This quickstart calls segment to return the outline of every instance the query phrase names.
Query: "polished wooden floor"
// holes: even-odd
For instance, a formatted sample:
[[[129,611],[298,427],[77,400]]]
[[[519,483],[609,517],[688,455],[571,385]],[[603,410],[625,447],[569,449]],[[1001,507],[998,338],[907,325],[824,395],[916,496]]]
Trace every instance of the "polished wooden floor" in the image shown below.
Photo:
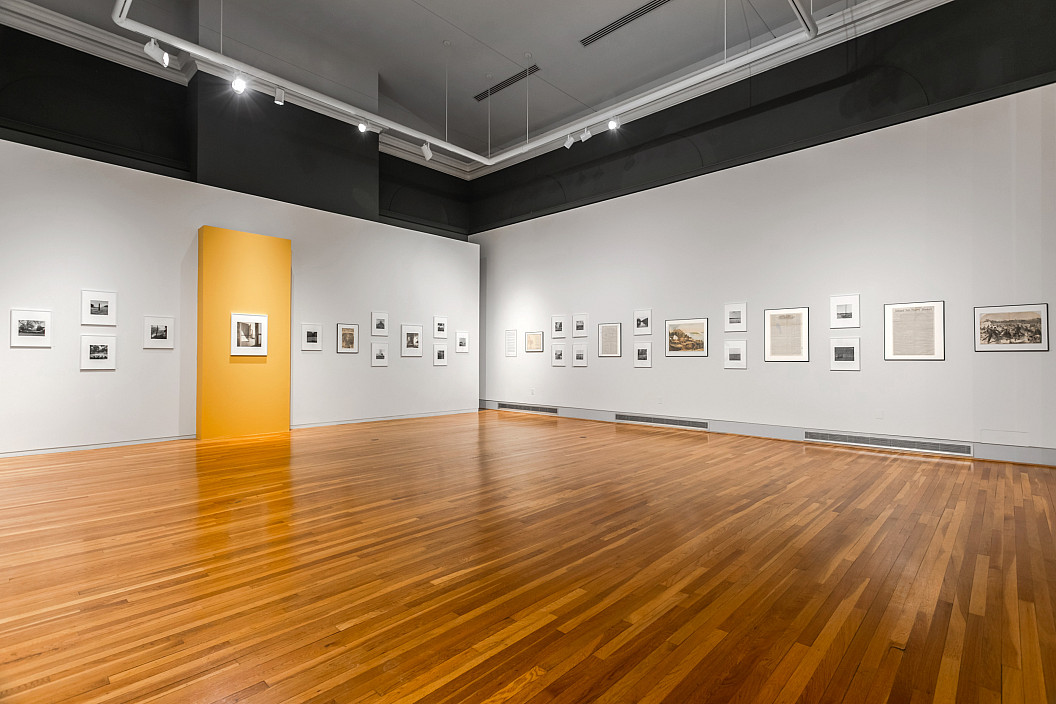
[[[869,452],[740,437],[492,412],[315,429],[245,441],[182,442],[0,460],[0,702],[352,703],[357,702],[607,702],[1056,702],[1056,469]]]

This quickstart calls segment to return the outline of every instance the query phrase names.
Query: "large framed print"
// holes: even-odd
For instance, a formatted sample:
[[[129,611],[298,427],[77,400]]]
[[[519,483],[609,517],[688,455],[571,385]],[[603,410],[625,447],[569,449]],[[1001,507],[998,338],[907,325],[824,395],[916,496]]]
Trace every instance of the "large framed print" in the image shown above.
[[[587,343],[574,343],[572,346],[572,367],[588,367],[587,354]]]
[[[620,357],[622,352],[621,342],[622,330],[622,323],[604,323],[598,325],[598,357]]]
[[[979,352],[990,351],[1049,351],[1048,318],[1048,304],[1035,304],[979,307],[975,307],[975,350]]]
[[[736,340],[724,340],[724,369],[747,369],[747,340],[741,339]]]
[[[809,362],[809,307],[770,309],[764,310],[764,362]]]
[[[81,305],[81,325],[117,326],[117,292],[112,292],[89,290],[82,290]]]
[[[337,353],[342,354],[351,354],[359,352],[359,324],[337,323],[336,333],[337,349]]]
[[[583,338],[588,337],[589,333],[588,329],[589,321],[589,314],[582,313],[572,315],[572,338]]]
[[[551,348],[552,356],[551,365],[555,367],[563,367],[567,366],[567,347],[565,343],[552,343]]]
[[[469,353],[469,331],[456,331],[456,346],[455,353]]]
[[[543,352],[543,331],[525,332],[525,353],[539,353]]]
[[[634,342],[634,349],[633,368],[652,368],[652,342]]]
[[[175,318],[159,316],[144,316],[144,334],[143,349],[174,349],[175,323]]]
[[[444,339],[448,338],[448,320],[446,316],[434,316],[433,321],[433,338]]]
[[[651,309],[634,310],[634,335],[651,335],[652,313]]]
[[[672,357],[708,357],[708,318],[695,318],[691,319],[668,320],[665,322],[666,334],[666,346],[665,356]]]
[[[231,313],[231,356],[267,356],[268,342],[268,315]]]
[[[434,343],[433,348],[433,366],[448,366],[448,345],[445,343]]]
[[[551,318],[551,339],[561,339],[566,337],[568,326],[568,317],[563,315],[553,315]]]
[[[387,312],[375,311],[371,313],[371,336],[389,336],[389,317]]]
[[[405,324],[401,326],[401,356],[406,357],[423,357],[423,344],[422,340],[423,332],[423,326]]]
[[[885,360],[890,361],[908,360],[941,361],[945,360],[944,331],[944,301],[924,301],[907,303],[885,304],[884,308],[885,328],[884,334],[885,346]]]
[[[738,302],[736,303],[727,303],[724,307],[724,332],[747,332],[747,306],[746,302]]]
[[[309,323],[301,325],[301,341],[300,349],[303,351],[322,351],[323,347],[323,336],[321,324]]]
[[[80,370],[116,370],[116,336],[100,335],[81,335]]]
[[[51,311],[11,309],[10,347],[23,347],[46,348],[51,347]]]
[[[830,371],[860,371],[860,338],[830,338]]]
[[[860,328],[860,294],[830,296],[830,329]]]
[[[372,342],[371,345],[371,367],[388,367],[388,343]]]

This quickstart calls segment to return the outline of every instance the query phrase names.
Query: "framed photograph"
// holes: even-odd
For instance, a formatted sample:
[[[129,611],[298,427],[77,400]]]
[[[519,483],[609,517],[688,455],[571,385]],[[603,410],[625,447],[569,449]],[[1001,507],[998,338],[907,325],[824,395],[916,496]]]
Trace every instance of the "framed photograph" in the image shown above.
[[[551,346],[551,350],[552,356],[551,365],[555,367],[563,367],[567,366],[567,347],[565,343],[553,343]]]
[[[11,309],[10,347],[24,347],[47,348],[51,347],[51,311]]]
[[[389,317],[387,312],[378,312],[376,311],[371,313],[371,336],[389,336]]]
[[[543,352],[543,331],[536,331],[534,332],[525,332],[525,353],[539,353]]]
[[[337,353],[346,354],[359,353],[359,324],[338,323],[336,330]]]
[[[651,335],[652,312],[651,309],[634,310],[634,335]]]
[[[606,323],[598,325],[598,357],[620,357],[622,351],[621,342],[622,332],[622,323]]]
[[[884,309],[885,327],[884,331],[885,351],[885,360],[890,361],[906,360],[945,361],[944,334],[944,301],[920,302],[885,304]]]
[[[589,325],[588,314],[574,314],[572,317],[572,338],[583,338],[588,337],[589,332],[588,323]]]
[[[572,346],[572,367],[588,367],[587,352],[587,343],[574,343]]]
[[[448,345],[445,343],[435,343],[433,346],[433,366],[448,366]]]
[[[434,316],[433,321],[433,338],[444,339],[448,338],[448,321],[446,316]]]
[[[747,369],[747,363],[746,355],[747,351],[747,340],[740,339],[738,340],[724,340],[724,369]]]
[[[116,336],[98,335],[81,335],[80,370],[116,370]]]
[[[830,371],[860,371],[860,338],[830,338]]]
[[[551,339],[561,339],[566,337],[568,325],[568,316],[554,315],[551,318]]]
[[[764,362],[809,362],[809,310],[806,306],[799,308],[771,309],[764,310]]]
[[[268,328],[268,315],[242,314],[232,313],[231,318],[231,356],[267,356]]]
[[[406,357],[423,357],[423,325],[409,325],[405,324],[401,326],[401,356]]]
[[[979,352],[990,351],[1049,351],[1048,318],[1048,305],[1043,303],[1037,304],[979,307],[975,307],[975,350]]]
[[[651,354],[652,342],[634,342],[634,353],[633,364],[634,368],[649,368],[652,366],[651,361]]]
[[[665,325],[667,338],[665,356],[672,357],[708,357],[708,318],[703,318],[668,320]]]
[[[376,342],[371,342],[371,367],[385,367],[389,366],[388,359],[388,343]]]
[[[859,328],[860,324],[859,309],[860,311],[859,294],[850,295],[830,296],[830,329],[853,328]]]
[[[82,290],[81,315],[81,325],[117,326],[117,292]]]
[[[727,303],[724,307],[724,332],[747,332],[747,306],[746,302],[738,302],[736,303]]]
[[[456,331],[456,353],[469,353],[469,331]]]
[[[504,341],[505,345],[505,357],[516,357],[518,353],[517,338],[517,330],[505,330],[505,337]]]
[[[303,351],[322,351],[323,347],[322,336],[322,326],[318,324],[301,324],[300,349]]]
[[[174,349],[175,325],[175,317],[144,316],[144,334],[143,349]]]

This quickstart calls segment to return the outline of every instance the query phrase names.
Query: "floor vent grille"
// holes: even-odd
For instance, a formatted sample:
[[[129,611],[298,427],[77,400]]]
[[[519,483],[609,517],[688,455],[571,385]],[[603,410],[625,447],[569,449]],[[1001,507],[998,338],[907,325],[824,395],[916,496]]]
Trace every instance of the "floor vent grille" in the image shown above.
[[[474,96],[475,100],[480,102],[500,91],[511,86],[533,74],[540,70],[538,65],[534,64],[528,68],[481,92]]]
[[[834,443],[907,450],[922,452],[950,454],[965,456],[972,456],[972,450],[971,445],[930,441],[920,441],[900,439],[810,431],[806,431],[804,436],[806,440]]]
[[[616,421],[644,423],[655,425],[659,425],[696,428],[701,429],[708,429],[708,421],[677,419],[636,415],[623,414],[617,413],[615,417]]]
[[[552,414],[557,414],[559,410],[555,407],[549,407],[500,402],[498,405],[498,410],[514,410]]]
[[[650,12],[665,4],[671,0],[652,0],[652,1],[638,8],[614,21],[590,35],[580,40],[580,43],[585,47],[595,42]]]

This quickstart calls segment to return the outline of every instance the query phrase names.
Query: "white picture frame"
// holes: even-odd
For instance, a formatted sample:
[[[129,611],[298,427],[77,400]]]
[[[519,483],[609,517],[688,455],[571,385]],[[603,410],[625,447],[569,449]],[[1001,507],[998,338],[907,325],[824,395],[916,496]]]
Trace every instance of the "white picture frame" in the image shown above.
[[[300,335],[300,351],[323,351],[323,336],[322,325],[314,323],[302,323]]]
[[[724,361],[723,365],[724,369],[747,369],[747,339],[729,339],[724,341],[724,353],[723,357]]]
[[[268,356],[268,316],[264,314],[251,314],[231,313],[231,356]]]
[[[652,341],[634,341],[633,368],[652,368]]]
[[[359,351],[360,335],[358,324],[344,323],[337,323],[335,336],[336,340],[336,352],[339,354],[357,354]]]
[[[884,304],[884,339],[885,361],[945,361],[945,329],[944,300],[902,303]]]
[[[848,295],[830,296],[830,329],[860,328],[860,294],[855,294]]]
[[[852,338],[830,338],[830,371],[861,371],[860,356],[860,337]]]
[[[552,339],[562,339],[566,337],[569,325],[568,316],[562,315],[551,315],[551,326],[550,333]]]
[[[433,337],[437,339],[448,339],[448,318],[445,316],[433,316]]]
[[[16,309],[11,309],[10,346],[14,348],[50,348],[52,344],[51,337],[52,311],[48,310]]]
[[[695,318],[691,319],[665,320],[665,357],[708,357],[708,349],[709,323],[708,318]]]
[[[636,309],[633,314],[633,335],[652,335],[652,309]]]
[[[81,335],[80,352],[80,370],[104,370],[111,371],[117,369],[117,337],[113,335]]]
[[[455,353],[469,353],[469,345],[470,335],[469,331],[456,331],[456,344]]]
[[[402,357],[422,357],[424,344],[423,339],[424,329],[422,325],[416,324],[403,324],[401,327],[401,334],[400,341]]]
[[[572,315],[571,332],[573,338],[585,338],[589,336],[589,315],[585,313],[581,313]]]
[[[372,311],[371,316],[370,333],[372,337],[374,336],[389,337],[389,313],[380,311]]]
[[[96,326],[117,326],[117,292],[90,290],[81,290],[81,324]]]
[[[448,347],[447,343],[434,343],[433,348],[433,366],[448,366]]]
[[[747,332],[747,302],[734,302],[724,304],[724,332]]]
[[[572,346],[572,367],[588,367],[588,347],[587,343],[574,343]]]
[[[544,331],[525,331],[525,353],[542,353],[544,350]]]
[[[551,366],[556,367],[566,367],[568,355],[566,343],[551,343]]]
[[[620,357],[622,353],[622,323],[602,323],[598,325],[598,357]]]
[[[371,342],[371,367],[385,367],[389,366],[389,344],[386,342]]]
[[[174,349],[175,337],[175,318],[170,316],[144,316],[144,326],[143,349]]]
[[[998,306],[975,307],[975,352],[1004,352],[1049,351],[1048,303]]]
[[[809,362],[809,307],[799,307],[798,308],[764,309],[764,362]]]

